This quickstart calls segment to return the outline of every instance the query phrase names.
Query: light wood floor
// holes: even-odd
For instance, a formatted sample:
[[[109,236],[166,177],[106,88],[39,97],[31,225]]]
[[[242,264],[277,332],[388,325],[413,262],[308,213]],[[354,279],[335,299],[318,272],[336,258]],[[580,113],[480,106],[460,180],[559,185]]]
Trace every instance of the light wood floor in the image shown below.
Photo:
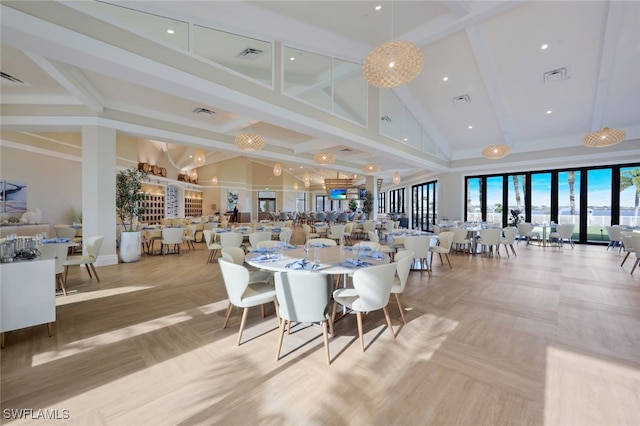
[[[623,254],[597,246],[546,248],[516,244],[517,256],[497,258],[452,254],[453,271],[437,262],[431,275],[412,271],[403,298],[408,324],[403,327],[395,301],[389,303],[397,339],[391,339],[382,312],[369,313],[364,322],[366,353],[360,352],[355,316],[350,315],[336,323],[337,338],[330,338],[332,365],[326,365],[320,326],[298,326],[284,341],[281,361],[276,361],[277,326],[272,306],[267,307],[268,316],[262,320],[258,307],[251,310],[241,347],[235,345],[241,314],[237,308],[227,329],[221,329],[227,302],[218,264],[205,264],[208,254],[202,243],[180,255],[145,257],[139,262],[98,268],[102,283],[90,280],[85,270],[75,268],[69,272],[69,297],[58,296],[57,321],[51,338],[43,325],[6,334],[6,347],[1,352],[1,403],[3,423],[44,425],[48,421],[15,422],[6,418],[6,409],[67,409],[71,419],[54,424],[95,425],[511,425],[640,425],[640,273],[628,274],[636,258],[619,267]],[[299,242],[301,230],[296,231],[293,242]]]

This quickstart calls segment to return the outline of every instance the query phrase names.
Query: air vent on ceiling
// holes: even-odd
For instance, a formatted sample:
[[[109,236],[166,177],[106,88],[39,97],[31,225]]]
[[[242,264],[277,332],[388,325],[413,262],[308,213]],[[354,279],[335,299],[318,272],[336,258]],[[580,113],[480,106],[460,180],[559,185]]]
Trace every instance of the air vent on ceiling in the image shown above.
[[[193,110],[194,113],[199,114],[213,115],[217,113],[213,111],[205,108],[199,107],[198,107]]]
[[[24,82],[23,81],[4,72],[1,72],[0,70],[0,77],[4,80],[8,81],[12,83],[20,84],[24,84]]]
[[[237,57],[245,59],[253,60],[257,58],[263,54],[263,51],[258,49],[252,48],[246,48],[238,54],[237,53]]]
[[[383,121],[391,123],[392,121],[392,120],[389,116],[385,115],[386,116],[382,116],[381,119]]]
[[[565,67],[543,73],[543,82],[562,81],[570,78],[567,68]]]
[[[452,99],[452,101],[454,104],[455,105],[462,105],[467,104],[471,102],[469,95],[465,95],[467,94],[463,95],[457,96]]]

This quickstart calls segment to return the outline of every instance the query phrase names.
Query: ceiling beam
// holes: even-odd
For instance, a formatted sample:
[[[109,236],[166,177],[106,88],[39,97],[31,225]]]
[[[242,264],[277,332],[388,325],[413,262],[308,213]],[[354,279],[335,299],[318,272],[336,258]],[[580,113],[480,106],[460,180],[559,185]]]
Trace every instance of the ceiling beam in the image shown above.
[[[63,87],[79,100],[81,103],[94,112],[103,112],[105,99],[100,92],[74,67],[53,62],[39,55],[24,51],[24,54],[28,57],[44,71]]]

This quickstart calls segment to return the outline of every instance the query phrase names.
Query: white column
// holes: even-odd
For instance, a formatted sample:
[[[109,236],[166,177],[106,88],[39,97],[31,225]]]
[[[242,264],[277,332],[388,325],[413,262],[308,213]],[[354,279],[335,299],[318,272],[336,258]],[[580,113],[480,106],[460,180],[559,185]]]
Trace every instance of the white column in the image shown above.
[[[373,219],[374,221],[377,217],[378,209],[378,195],[377,176],[366,176],[366,190],[372,193],[373,201],[373,208],[370,216],[372,216],[367,219]]]
[[[116,248],[115,181],[116,173],[116,129],[94,126],[84,126],[82,130],[82,196],[83,238],[101,234],[104,238],[96,266],[112,265],[118,263]]]

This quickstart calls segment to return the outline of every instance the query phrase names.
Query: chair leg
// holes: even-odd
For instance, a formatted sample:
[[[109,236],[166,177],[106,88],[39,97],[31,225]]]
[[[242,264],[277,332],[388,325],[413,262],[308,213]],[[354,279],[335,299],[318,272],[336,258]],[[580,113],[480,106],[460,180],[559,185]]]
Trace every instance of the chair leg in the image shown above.
[[[510,245],[513,255],[514,253],[514,256],[517,256],[515,249],[513,245],[513,244]]]
[[[640,264],[640,258],[639,256],[636,260],[636,261],[630,273],[631,274],[633,274],[638,264],[639,262]]]
[[[284,330],[286,326],[286,324],[290,321],[282,320],[280,324],[279,331],[278,345],[277,350],[276,357],[276,361],[278,361],[280,357],[281,349],[282,344],[284,336]]]
[[[406,325],[406,321],[403,310],[403,307],[399,297],[399,293],[395,293],[395,297],[398,305],[403,323]]]
[[[451,265],[449,257],[447,253],[445,253],[445,256],[447,260],[451,270],[452,270],[452,265]]]
[[[363,353],[365,351],[364,344],[363,329],[362,320],[363,322],[362,316],[362,312],[358,310],[357,315],[357,320],[359,335],[360,342],[361,344],[361,349]]]
[[[225,315],[225,320],[223,325],[223,329],[227,327],[230,316],[232,312],[233,308],[234,305],[230,302],[229,302],[226,314]]]
[[[83,266],[85,266],[88,273],[91,279],[93,278],[89,265],[90,264],[86,264]]]
[[[97,273],[93,263],[92,263],[90,264],[89,264],[92,270],[93,270],[93,274],[94,274],[98,282],[100,282],[100,280]]]
[[[237,341],[237,346],[241,345],[240,344],[243,331],[248,315],[249,308],[245,307],[243,311],[240,327],[240,328]]]
[[[62,273],[56,275],[57,278],[64,295],[67,296],[66,284]]]
[[[64,268],[64,281],[66,285],[68,270],[69,266],[67,264]]]
[[[396,336],[396,335],[393,329],[393,328],[387,306],[386,305],[383,309],[384,314],[386,319],[387,324],[392,335],[395,340]]]
[[[327,363],[329,365],[330,365],[331,361],[329,349],[328,332],[327,320],[326,320],[322,322],[323,333],[323,337],[325,348]]]
[[[623,265],[626,261],[629,256],[630,252],[627,252],[626,255],[623,260],[621,264],[620,265],[620,266],[624,266]]]

